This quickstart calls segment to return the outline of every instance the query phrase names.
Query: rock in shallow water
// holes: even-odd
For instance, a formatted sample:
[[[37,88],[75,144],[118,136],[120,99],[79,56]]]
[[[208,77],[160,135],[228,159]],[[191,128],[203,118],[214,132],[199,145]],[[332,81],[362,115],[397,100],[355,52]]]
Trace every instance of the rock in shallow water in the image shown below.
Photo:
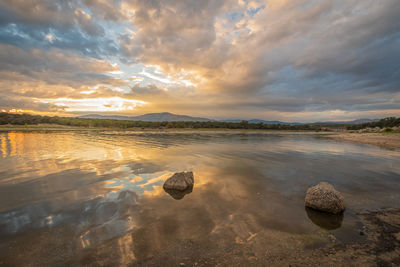
[[[336,190],[335,190],[333,186],[326,182],[322,182],[317,185],[309,188],[307,191],[305,201],[305,206],[313,209],[330,213],[337,214],[343,212],[345,208],[343,196]]]
[[[163,188],[167,190],[176,190],[183,191],[187,189],[192,188],[194,184],[194,179],[193,172],[179,172],[181,173],[176,173],[165,181]]]

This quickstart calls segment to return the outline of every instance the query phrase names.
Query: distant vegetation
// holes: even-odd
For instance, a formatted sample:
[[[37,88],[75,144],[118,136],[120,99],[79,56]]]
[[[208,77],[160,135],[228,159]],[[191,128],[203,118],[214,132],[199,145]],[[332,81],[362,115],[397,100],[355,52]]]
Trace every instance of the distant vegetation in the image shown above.
[[[117,128],[123,129],[134,128],[151,128],[155,129],[170,128],[189,128],[198,129],[202,128],[209,129],[253,129],[276,130],[301,130],[322,131],[326,131],[334,129],[353,129],[351,130],[361,129],[367,127],[391,127],[400,125],[400,118],[386,118],[376,122],[366,123],[357,125],[335,124],[305,124],[299,125],[277,124],[249,123],[248,121],[234,122],[208,121],[197,122],[193,121],[161,122],[135,121],[120,120],[100,119],[93,119],[66,117],[54,117],[34,115],[22,114],[0,113],[0,125],[10,124],[13,125],[23,125],[54,124],[67,126],[84,127],[94,127]]]
[[[400,118],[390,117],[388,117],[375,122],[371,122],[359,124],[351,125],[347,126],[347,129],[350,130],[358,130],[368,128],[373,128],[377,127],[382,128],[387,128],[396,127],[400,126]]]

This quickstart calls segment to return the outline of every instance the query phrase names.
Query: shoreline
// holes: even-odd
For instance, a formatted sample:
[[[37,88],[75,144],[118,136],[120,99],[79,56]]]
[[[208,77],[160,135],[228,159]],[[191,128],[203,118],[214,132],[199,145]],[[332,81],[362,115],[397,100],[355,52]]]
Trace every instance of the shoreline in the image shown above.
[[[323,135],[336,140],[343,141],[354,142],[364,144],[373,145],[389,149],[396,149],[394,150],[400,149],[400,133],[352,133],[347,132],[343,133]]]
[[[320,137],[325,137],[341,141],[352,142],[377,146],[388,149],[396,150],[400,149],[400,132],[378,133],[374,132],[370,133],[339,132],[325,131],[299,130],[248,129],[211,128],[130,128],[93,127],[81,127],[52,124],[40,124],[38,125],[0,125],[0,132],[44,132],[79,131],[107,131],[130,132],[169,133],[205,133],[209,132],[218,133],[255,133],[294,134],[313,134]]]
[[[218,128],[142,128],[138,127],[134,128],[123,128],[101,127],[86,127],[68,126],[53,124],[40,124],[38,125],[0,125],[0,132],[8,132],[15,131],[19,132],[48,131],[110,131],[133,132],[158,132],[162,133],[173,132],[216,132],[237,132],[260,133],[269,133],[267,132],[276,133],[311,133],[323,135],[331,134],[334,132],[324,131],[319,132],[311,130],[293,130],[261,129],[240,129]]]

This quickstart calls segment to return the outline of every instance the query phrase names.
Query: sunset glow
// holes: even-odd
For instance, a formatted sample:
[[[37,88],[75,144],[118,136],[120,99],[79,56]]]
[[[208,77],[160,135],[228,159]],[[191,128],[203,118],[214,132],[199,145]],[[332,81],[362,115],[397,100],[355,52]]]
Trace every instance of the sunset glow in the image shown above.
[[[169,112],[216,119],[227,118],[278,120],[292,121],[341,120],[369,117],[400,116],[399,42],[398,1],[351,1],[341,2],[325,0],[267,1],[238,0],[210,1],[46,1],[42,0],[20,1],[1,1],[0,10],[4,15],[0,25],[0,110],[28,110],[35,114],[44,114],[74,116],[90,112],[137,115],[149,112]]]
[[[146,102],[138,100],[133,100],[125,99],[118,97],[111,97],[107,98],[80,99],[61,98],[55,99],[44,99],[36,100],[45,103],[51,103],[59,107],[64,108],[66,112],[83,111],[93,111],[97,112],[110,111],[129,111],[133,110],[137,107],[144,106]]]

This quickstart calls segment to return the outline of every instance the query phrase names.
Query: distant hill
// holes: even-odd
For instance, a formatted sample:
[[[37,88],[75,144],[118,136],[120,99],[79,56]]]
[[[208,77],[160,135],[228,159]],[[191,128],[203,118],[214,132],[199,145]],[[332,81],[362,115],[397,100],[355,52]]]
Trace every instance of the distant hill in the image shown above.
[[[360,124],[365,123],[376,122],[380,120],[378,119],[356,119],[358,120],[346,121],[335,121],[317,122],[311,124]]]
[[[269,121],[258,119],[249,119],[251,120],[246,120],[250,123],[255,123],[274,124],[297,125],[316,124],[359,124],[373,122],[379,121],[379,119],[360,119],[349,121],[330,121],[312,122],[314,123],[307,122],[303,123],[297,122],[291,122],[273,121]],[[225,122],[233,122],[237,123],[243,121],[240,119],[239,119],[222,120]]]
[[[173,114],[168,112],[164,112],[162,113],[150,113],[138,116],[129,116],[109,115],[105,115],[91,114],[80,116],[77,118],[98,119],[107,119],[118,120],[141,121],[158,122],[166,121],[170,122],[175,121],[199,121],[197,122],[214,121],[212,120],[207,118],[195,117],[190,117],[192,116]]]
[[[258,119],[249,119],[251,120],[246,120],[250,123],[255,123],[272,124],[277,124],[294,125],[301,125],[302,123],[295,122],[291,122],[273,121],[269,121]],[[241,119],[228,119],[224,120],[220,120],[224,122],[229,122],[238,123],[242,121]]]
[[[243,119],[235,119],[215,120],[199,117],[194,117],[186,115],[180,115],[167,112],[160,113],[150,113],[142,115],[136,116],[105,115],[91,114],[80,116],[77,118],[98,119],[125,120],[134,121],[138,121],[161,122],[166,121],[170,122],[179,121],[195,121],[199,122],[214,121],[229,122],[236,123],[240,123]],[[276,124],[294,125],[317,124],[359,124],[378,121],[378,119],[359,119],[351,121],[326,121],[310,123],[290,122],[274,121],[270,121],[258,119],[251,119],[246,121],[250,123],[260,123],[273,125]]]

